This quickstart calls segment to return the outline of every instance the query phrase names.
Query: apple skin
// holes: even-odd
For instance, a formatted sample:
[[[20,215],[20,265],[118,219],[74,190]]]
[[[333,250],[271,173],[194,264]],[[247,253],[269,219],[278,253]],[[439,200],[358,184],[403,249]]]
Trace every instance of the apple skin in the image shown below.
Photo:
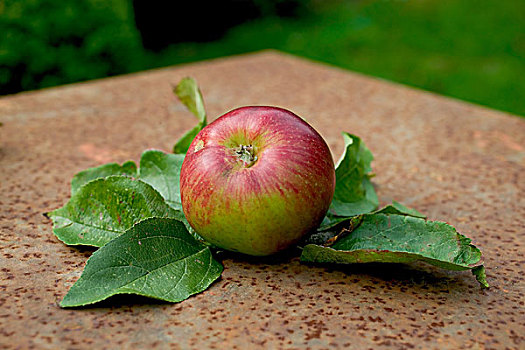
[[[230,111],[205,127],[195,138],[189,148],[182,165],[180,177],[181,200],[184,213],[188,221],[198,234],[211,243],[224,249],[256,256],[270,255],[287,248],[320,224],[329,208],[335,189],[335,172],[333,159],[329,148],[321,136],[301,118],[287,110],[275,107],[258,106],[254,107],[243,107]]]

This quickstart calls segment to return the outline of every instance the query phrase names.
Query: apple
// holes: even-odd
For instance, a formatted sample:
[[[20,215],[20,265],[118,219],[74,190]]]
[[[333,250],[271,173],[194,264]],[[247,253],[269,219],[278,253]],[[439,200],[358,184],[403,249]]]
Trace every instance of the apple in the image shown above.
[[[180,175],[180,184],[182,208],[189,223],[199,235],[211,243],[224,249],[256,256],[270,255],[287,248],[320,224],[329,208],[335,189],[335,173],[334,164],[330,150],[323,138],[305,121],[290,111],[281,108],[262,106],[249,106],[233,110],[220,117],[200,131],[191,144],[183,162]]]

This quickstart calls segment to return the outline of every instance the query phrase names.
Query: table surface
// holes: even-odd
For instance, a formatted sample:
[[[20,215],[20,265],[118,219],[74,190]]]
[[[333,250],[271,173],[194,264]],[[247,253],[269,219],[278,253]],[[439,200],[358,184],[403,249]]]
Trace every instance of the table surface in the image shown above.
[[[525,345],[524,281],[525,185],[525,120],[518,117],[271,51],[214,60],[4,97],[0,99],[0,223],[0,347],[27,348],[135,348],[148,347],[244,349],[261,348],[356,348],[523,349]],[[53,236],[51,222],[41,214],[63,205],[69,199],[70,181],[75,172],[111,161],[137,160],[143,150],[150,148],[170,150],[175,140],[196,122],[171,93],[172,86],[185,76],[194,76],[200,84],[211,119],[241,105],[274,105],[288,108],[307,119],[327,141],[336,159],[343,150],[342,130],[359,135],[375,155],[374,182],[382,205],[395,199],[428,215],[432,219],[450,222],[483,250],[490,290],[481,290],[473,276],[468,272],[450,272],[425,265],[365,265],[317,267],[300,264],[296,257],[273,262],[226,257],[222,278],[204,292],[176,305],[122,295],[87,309],[60,309],[57,304],[80,274],[92,250],[65,246]]]

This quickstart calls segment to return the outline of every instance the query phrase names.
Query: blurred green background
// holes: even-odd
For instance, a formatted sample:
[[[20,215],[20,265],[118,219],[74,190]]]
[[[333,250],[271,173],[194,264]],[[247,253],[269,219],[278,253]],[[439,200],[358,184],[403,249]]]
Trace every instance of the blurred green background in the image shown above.
[[[199,60],[272,48],[349,69],[525,116],[525,0],[479,0],[333,1],[309,0],[195,1],[193,5],[172,3],[166,8],[167,1],[113,0],[86,0],[72,1],[50,0],[0,0],[0,94],[7,94]]]

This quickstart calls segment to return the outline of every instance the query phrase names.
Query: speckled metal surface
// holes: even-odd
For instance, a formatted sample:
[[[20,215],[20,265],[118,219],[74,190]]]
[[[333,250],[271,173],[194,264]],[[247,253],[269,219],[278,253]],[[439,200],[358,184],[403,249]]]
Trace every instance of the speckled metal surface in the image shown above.
[[[273,52],[263,52],[17,95],[0,98],[0,226],[0,348],[165,348],[234,349],[281,348],[314,349],[332,348],[525,349],[524,279],[525,187],[525,121],[521,118]],[[469,272],[449,272],[424,265],[317,267],[299,264],[297,257],[260,261],[223,256],[224,276],[208,290],[176,305],[132,297],[116,297],[95,307],[73,310],[60,309],[57,304],[80,274],[92,250],[67,247],[53,236],[50,222],[41,214],[62,205],[69,199],[69,181],[77,171],[109,161],[137,160],[144,148],[170,149],[175,139],[196,122],[171,94],[171,85],[188,75],[198,78],[212,119],[237,106],[254,104],[283,106],[304,117],[325,137],[337,159],[342,149],[341,130],[359,134],[376,156],[374,181],[382,204],[395,199],[440,220],[451,223],[483,249],[491,289],[483,291]]]

